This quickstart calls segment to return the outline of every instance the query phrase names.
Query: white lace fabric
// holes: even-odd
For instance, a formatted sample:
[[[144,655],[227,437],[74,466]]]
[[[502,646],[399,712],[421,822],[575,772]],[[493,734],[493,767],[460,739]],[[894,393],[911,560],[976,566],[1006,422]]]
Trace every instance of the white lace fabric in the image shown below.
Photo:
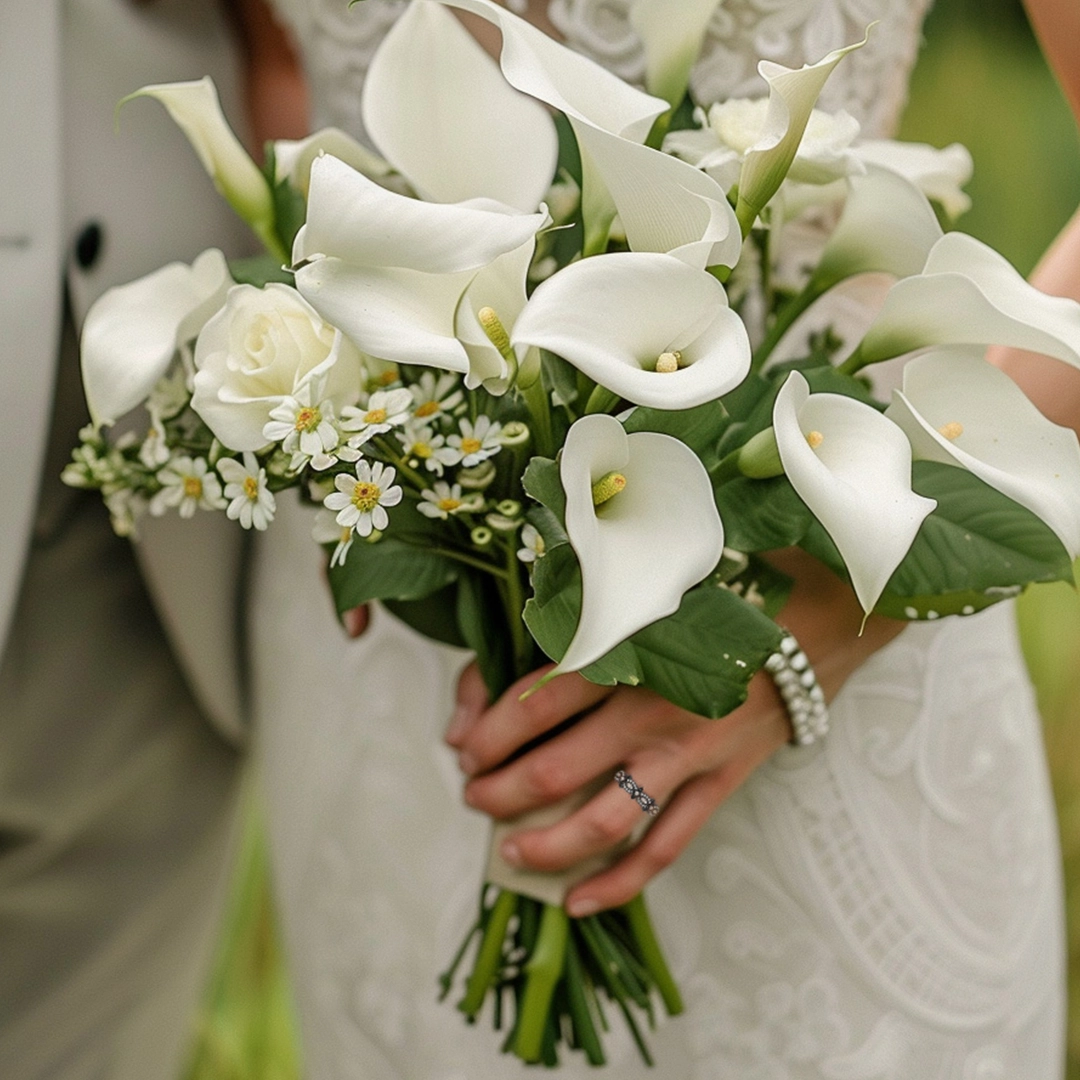
[[[1016,641],[1011,604],[1002,604],[976,617],[913,625],[854,674],[832,706],[832,733],[821,746],[781,751],[715,813],[681,858],[648,888],[648,901],[689,1009],[650,1037],[660,1067],[643,1067],[611,1009],[610,1074],[627,1080],[1059,1080],[1062,1068],[1064,956],[1058,850],[1038,719]],[[486,1020],[468,1028],[450,1002],[436,1002],[436,981],[474,915],[487,835],[486,818],[462,806],[460,774],[441,738],[464,655],[426,642],[380,609],[362,640],[348,641],[335,621],[306,512],[287,505],[261,544],[252,635],[262,755],[276,877],[309,1074],[318,1080],[486,1080],[528,1075],[524,1066],[502,1055]],[[865,49],[844,60],[827,85],[825,105],[848,108],[874,137],[892,131],[902,102],[927,0],[728,0],[717,10],[693,85],[702,100],[761,91],[754,68],[762,56],[793,67],[861,37],[868,22],[879,20]],[[317,121],[359,132],[359,93],[370,56],[404,4],[399,0],[276,0],[297,31],[314,88]],[[640,47],[627,27],[628,0],[553,0],[549,14],[569,43],[632,80],[641,74]],[[563,1066],[567,1080],[601,1075],[578,1062]]]

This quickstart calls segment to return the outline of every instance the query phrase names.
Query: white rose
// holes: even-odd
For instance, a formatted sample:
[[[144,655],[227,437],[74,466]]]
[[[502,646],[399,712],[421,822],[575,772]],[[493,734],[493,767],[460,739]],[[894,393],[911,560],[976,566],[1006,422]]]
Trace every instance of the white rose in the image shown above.
[[[232,287],[221,310],[207,322],[196,342],[193,406],[220,441],[232,450],[253,451],[267,445],[263,430],[271,411],[313,377],[321,380],[320,399],[332,401],[336,408],[355,403],[363,386],[363,362],[357,349],[337,330],[324,321],[293,287],[273,282],[261,290],[247,284]]]

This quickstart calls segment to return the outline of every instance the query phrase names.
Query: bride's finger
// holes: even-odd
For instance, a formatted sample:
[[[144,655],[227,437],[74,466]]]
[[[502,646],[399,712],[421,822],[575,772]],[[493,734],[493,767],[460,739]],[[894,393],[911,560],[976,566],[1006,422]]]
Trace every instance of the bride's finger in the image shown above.
[[[678,790],[640,842],[610,868],[575,886],[567,896],[565,908],[572,916],[583,916],[628,902],[642,890],[649,881],[678,858],[715,810],[741,783],[740,770],[723,766],[689,780]]]
[[[679,780],[708,767],[700,729],[712,723],[678,710],[654,695],[633,692],[614,694],[573,726],[506,765],[473,780],[465,789],[465,799],[471,806],[502,820],[559,800],[605,773],[612,776],[621,762],[636,760],[640,752],[650,746],[660,753],[680,760],[683,765]],[[720,748],[717,742],[709,750]]]
[[[558,676],[535,691],[522,701],[520,697],[551,667],[541,669],[519,680],[470,725],[458,745],[460,749],[459,766],[468,775],[482,773],[499,765],[526,743],[580,713],[591,708],[611,694],[612,689],[591,683],[575,673]]]
[[[610,784],[578,810],[554,825],[541,829],[528,830],[513,834],[502,843],[501,854],[510,864],[542,871],[562,871],[591,856],[604,853],[628,838],[647,816],[642,806],[615,782],[612,771]],[[685,769],[673,759],[653,754],[635,761],[630,774],[634,783],[662,809],[686,777]]]

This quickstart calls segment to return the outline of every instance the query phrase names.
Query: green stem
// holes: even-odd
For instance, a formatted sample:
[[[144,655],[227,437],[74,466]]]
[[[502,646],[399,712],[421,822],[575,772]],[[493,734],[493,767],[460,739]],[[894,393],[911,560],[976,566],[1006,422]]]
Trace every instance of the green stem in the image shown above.
[[[515,672],[523,674],[528,671],[532,658],[532,641],[522,617],[525,601],[516,546],[516,531],[505,538],[506,554],[505,602],[513,649]]]
[[[278,235],[272,221],[263,220],[258,222],[251,222],[250,226],[257,237],[264,246],[269,254],[282,265],[290,264],[291,260]]]
[[[381,436],[376,436],[372,441],[381,455],[389,460],[398,470],[419,492],[431,486],[424,477],[409,466],[405,457],[399,454],[388,440]]]
[[[441,555],[492,575],[502,580],[506,575],[506,570],[490,562],[477,558],[456,550],[437,546],[434,546],[428,549],[434,554]]]
[[[500,890],[489,916],[483,935],[475,964],[467,982],[466,995],[457,1007],[472,1020],[480,1010],[488,990],[495,980],[499,967],[508,924],[517,904],[517,894],[507,890]]]
[[[601,1042],[594,1022],[586,989],[586,974],[574,938],[574,934],[570,934],[567,941],[566,963],[567,969],[566,988],[570,1012],[572,1016],[576,1038],[591,1065],[603,1065],[605,1061]]]
[[[760,346],[755,350],[752,367],[756,371],[760,370],[777,345],[793,324],[826,290],[817,285],[812,279],[801,293],[793,297],[778,311],[774,320]]]
[[[861,353],[861,342],[850,355],[837,369],[840,373],[853,376],[860,370],[870,362],[863,359]]]
[[[540,1060],[551,999],[565,966],[569,920],[563,908],[553,905],[545,905],[535,946],[525,968],[527,980],[518,1017],[518,1025],[514,1051],[517,1056],[528,1063]]]
[[[554,457],[555,449],[549,398],[543,384],[542,374],[532,383],[521,391],[529,411],[532,422],[534,444],[539,455],[546,457]]]
[[[599,413],[608,413],[616,407],[622,399],[610,390],[598,384],[593,390],[586,404],[584,416]]]
[[[642,892],[635,897],[621,908],[627,917],[636,943],[646,967],[654,980],[669,1015],[679,1015],[684,1008],[680,993],[667,965],[661,948],[657,940]]]

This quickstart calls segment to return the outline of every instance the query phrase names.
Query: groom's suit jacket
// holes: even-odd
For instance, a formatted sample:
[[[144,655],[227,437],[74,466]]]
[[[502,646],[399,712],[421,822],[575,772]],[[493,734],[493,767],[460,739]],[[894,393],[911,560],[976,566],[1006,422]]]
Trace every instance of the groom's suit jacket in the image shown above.
[[[233,50],[214,6],[201,0],[160,0],[140,6],[129,0],[0,0],[0,656],[18,592],[34,511],[47,434],[66,283],[69,306],[77,327],[99,293],[175,259],[189,261],[203,248],[216,245],[235,255],[246,243],[241,225],[212,189],[195,156],[162,108],[148,99],[125,105],[116,127],[110,104],[144,84],[215,75],[227,113],[237,116],[237,73]],[[146,579],[179,661],[205,711],[233,738],[242,731],[237,641],[240,532],[221,515],[199,514],[192,522],[173,518],[147,521],[138,551]]]

